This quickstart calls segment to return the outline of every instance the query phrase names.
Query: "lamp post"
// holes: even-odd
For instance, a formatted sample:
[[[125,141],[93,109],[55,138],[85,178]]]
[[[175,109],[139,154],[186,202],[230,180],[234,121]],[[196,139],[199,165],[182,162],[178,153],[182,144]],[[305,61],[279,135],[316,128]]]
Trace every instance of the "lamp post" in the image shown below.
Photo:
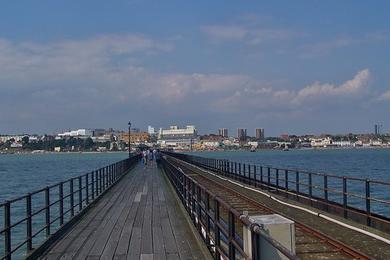
[[[131,146],[130,142],[131,140],[130,136],[131,132],[131,122],[128,122],[128,147],[129,159],[131,156]]]

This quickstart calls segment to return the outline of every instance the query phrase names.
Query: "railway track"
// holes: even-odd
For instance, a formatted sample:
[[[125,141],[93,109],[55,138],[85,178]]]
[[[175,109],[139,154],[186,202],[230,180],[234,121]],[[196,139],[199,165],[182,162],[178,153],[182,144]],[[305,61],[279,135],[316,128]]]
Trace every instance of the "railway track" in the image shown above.
[[[295,223],[296,231],[295,230],[296,242],[296,254],[301,259],[373,259],[349,246],[334,239],[294,219],[292,219]],[[275,214],[279,214],[291,219],[290,217],[282,213],[268,207],[252,198],[216,181],[200,171],[200,170],[180,160],[168,157],[168,159],[172,164],[181,169],[184,173],[192,178],[197,182],[211,191],[226,202],[235,209],[240,212],[248,212],[249,215]],[[236,231],[240,234],[240,230]]]

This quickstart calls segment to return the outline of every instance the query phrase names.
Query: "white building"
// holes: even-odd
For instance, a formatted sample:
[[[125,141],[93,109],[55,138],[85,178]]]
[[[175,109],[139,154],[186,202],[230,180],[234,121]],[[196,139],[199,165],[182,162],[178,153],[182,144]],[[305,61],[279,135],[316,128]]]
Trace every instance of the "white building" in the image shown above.
[[[71,131],[58,134],[57,136],[62,138],[67,137],[79,137],[83,138],[92,137],[93,133],[91,130],[87,129],[79,129],[77,130],[73,130]]]
[[[350,147],[354,145],[350,142],[352,141],[333,141],[332,144],[337,146],[340,147]]]
[[[314,147],[326,147],[331,146],[333,142],[331,138],[329,137],[325,137],[327,138],[313,138],[309,139],[311,140],[311,146]]]
[[[154,127],[150,126],[148,126],[148,130],[147,131],[149,135],[153,135],[156,134],[155,129]]]
[[[199,142],[199,136],[198,138],[196,127],[192,125],[190,125],[185,128],[180,128],[177,126],[172,126],[171,125],[169,129],[164,129],[160,128],[158,135],[158,139],[157,143],[161,145],[163,147],[190,147],[191,145]]]

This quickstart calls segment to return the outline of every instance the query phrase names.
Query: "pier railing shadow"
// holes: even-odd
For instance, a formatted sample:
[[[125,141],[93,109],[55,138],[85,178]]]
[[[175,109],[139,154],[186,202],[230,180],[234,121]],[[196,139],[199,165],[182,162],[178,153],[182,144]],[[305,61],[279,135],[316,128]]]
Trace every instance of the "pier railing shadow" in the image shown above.
[[[125,175],[135,164],[140,159],[139,154],[109,165],[85,174],[51,185],[16,198],[0,203],[0,213],[3,217],[3,221],[0,224],[0,259],[9,260],[13,258],[18,259],[25,258],[30,259],[34,259],[57,238],[63,234],[71,225],[81,217],[86,210]]]
[[[209,158],[180,153],[164,152],[171,156],[208,170],[216,174],[247,184],[274,194],[280,195],[321,210],[327,212],[334,214],[377,229],[389,233],[390,231],[390,214],[389,210],[390,202],[389,194],[385,192],[390,190],[390,182],[360,178],[340,176],[329,174],[312,172],[293,169],[286,169],[254,164],[229,161],[231,160]]]

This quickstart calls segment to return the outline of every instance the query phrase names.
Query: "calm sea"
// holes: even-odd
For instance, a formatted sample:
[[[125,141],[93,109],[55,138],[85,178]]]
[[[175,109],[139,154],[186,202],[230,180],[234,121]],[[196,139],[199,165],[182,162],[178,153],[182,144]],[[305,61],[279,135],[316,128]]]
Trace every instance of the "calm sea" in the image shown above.
[[[390,149],[307,149],[305,150],[292,150],[288,151],[274,150],[265,150],[254,152],[245,151],[215,152],[201,152],[191,153],[199,156],[226,159],[233,161],[287,169],[302,170],[321,173],[325,173],[340,176],[352,177],[390,182]],[[366,206],[364,198],[365,196],[365,181],[347,180],[347,192],[352,193],[357,196],[348,197],[348,205],[365,210]],[[342,179],[332,178],[328,178],[328,188],[339,191],[340,192],[329,192],[330,199],[339,203],[343,203],[342,188],[343,183]],[[382,200],[390,201],[390,186],[386,185],[370,183],[371,197]],[[371,211],[385,216],[390,217],[390,206],[373,200],[371,202]],[[312,184],[323,188],[323,177],[319,176],[313,176]],[[323,197],[323,190],[319,189],[313,189],[313,195]],[[300,189],[304,192],[308,193],[308,187],[303,185]],[[308,179],[301,178],[301,182],[308,183]]]
[[[51,153],[49,154],[18,154],[0,155],[0,201],[22,195],[29,192],[36,190],[51,184],[77,176],[126,158],[128,153]]]
[[[255,152],[248,152],[244,151],[234,152],[204,152],[192,153],[200,156],[229,159],[233,161],[239,161],[283,168],[299,169],[317,172],[328,173],[343,176],[366,178],[386,181],[390,182],[390,149],[302,149],[298,150],[280,151],[282,150],[263,150]]]

